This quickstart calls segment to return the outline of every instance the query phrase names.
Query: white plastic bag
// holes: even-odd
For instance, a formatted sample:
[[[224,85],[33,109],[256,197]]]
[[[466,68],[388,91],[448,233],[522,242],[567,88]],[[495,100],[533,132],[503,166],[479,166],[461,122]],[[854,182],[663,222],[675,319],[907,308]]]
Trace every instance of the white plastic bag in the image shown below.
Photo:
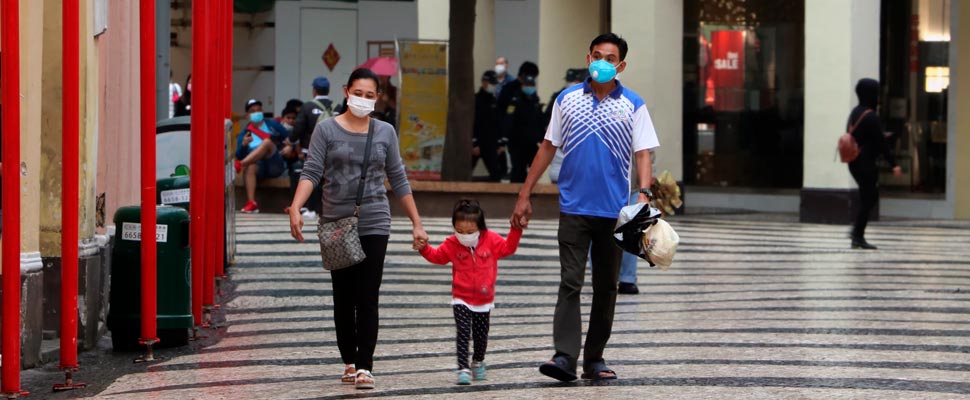
[[[643,247],[650,262],[665,270],[671,265],[679,242],[679,236],[667,222],[662,219],[658,219],[656,223],[648,228],[644,233],[643,240]]]

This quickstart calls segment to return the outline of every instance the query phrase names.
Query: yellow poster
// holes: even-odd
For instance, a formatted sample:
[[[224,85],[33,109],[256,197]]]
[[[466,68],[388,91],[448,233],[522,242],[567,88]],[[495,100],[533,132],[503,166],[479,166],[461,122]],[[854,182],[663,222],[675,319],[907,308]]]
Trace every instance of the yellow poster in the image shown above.
[[[440,180],[442,158],[446,129],[448,102],[447,79],[447,43],[422,43],[400,41],[399,46],[399,56],[401,72],[400,107],[400,133],[401,153],[410,179],[421,180]]]

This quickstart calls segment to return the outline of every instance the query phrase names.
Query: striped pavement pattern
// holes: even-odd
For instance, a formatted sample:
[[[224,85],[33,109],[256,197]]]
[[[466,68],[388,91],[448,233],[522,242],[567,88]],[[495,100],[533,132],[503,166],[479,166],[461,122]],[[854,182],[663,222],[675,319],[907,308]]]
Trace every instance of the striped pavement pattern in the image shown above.
[[[230,269],[233,291],[224,303],[228,328],[221,341],[195,354],[180,356],[150,367],[151,373],[123,376],[100,395],[106,398],[269,398],[280,399],[381,397],[390,398],[581,398],[906,399],[970,399],[970,229],[964,223],[882,222],[870,228],[869,240],[881,247],[878,251],[849,250],[846,227],[793,223],[792,218],[754,214],[683,216],[669,220],[683,240],[673,266],[665,272],[639,265],[640,295],[618,297],[613,335],[604,356],[621,379],[606,384],[583,381],[563,385],[538,374],[537,365],[552,355],[551,324],[559,277],[555,221],[532,221],[517,254],[501,262],[488,351],[489,381],[461,387],[455,385],[454,324],[450,305],[450,267],[431,266],[410,248],[410,223],[395,218],[381,292],[381,328],[375,363],[376,390],[363,392],[338,384],[342,366],[334,337],[330,276],[322,270],[316,244],[295,242],[289,237],[287,221],[282,215],[239,215],[237,265]],[[450,220],[432,219],[424,222],[435,245],[451,233]],[[505,235],[508,221],[490,220],[490,227]],[[591,297],[588,278],[582,300],[587,313]],[[316,225],[308,224],[304,231],[311,239]]]

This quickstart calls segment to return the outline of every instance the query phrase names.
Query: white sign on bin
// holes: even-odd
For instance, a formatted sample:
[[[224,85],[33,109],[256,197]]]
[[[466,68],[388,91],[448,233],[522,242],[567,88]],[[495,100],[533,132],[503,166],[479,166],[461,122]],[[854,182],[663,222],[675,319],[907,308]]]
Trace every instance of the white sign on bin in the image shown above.
[[[169,204],[188,203],[190,199],[190,189],[174,189],[172,190],[165,190],[161,192],[161,204]]]
[[[141,241],[141,223],[132,223],[124,222],[122,228],[122,240],[137,241]],[[168,225],[156,225],[156,242],[163,243],[167,242]]]

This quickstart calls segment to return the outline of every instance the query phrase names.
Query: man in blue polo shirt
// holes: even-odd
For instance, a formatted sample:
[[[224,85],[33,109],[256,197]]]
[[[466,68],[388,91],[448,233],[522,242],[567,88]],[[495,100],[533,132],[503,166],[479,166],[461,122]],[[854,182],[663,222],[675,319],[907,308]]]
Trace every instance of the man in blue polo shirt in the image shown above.
[[[593,297],[583,357],[583,378],[595,380],[617,379],[617,374],[606,366],[602,353],[611,334],[617,290],[621,251],[613,242],[612,235],[619,210],[628,204],[631,174],[634,158],[640,189],[638,202],[648,202],[651,196],[649,186],[652,174],[649,150],[660,146],[651,119],[642,99],[634,92],[624,87],[614,77],[626,67],[627,42],[610,32],[592,40],[587,58],[590,77],[584,82],[566,89],[556,99],[548,129],[519,195],[511,220],[513,227],[527,227],[532,211],[530,197],[532,190],[560,147],[564,155],[558,182],[560,193],[560,215],[558,236],[561,266],[561,278],[553,326],[555,354],[552,359],[540,366],[540,373],[562,381],[577,380],[575,372],[582,342],[580,295],[584,280],[587,254],[591,254]]]

